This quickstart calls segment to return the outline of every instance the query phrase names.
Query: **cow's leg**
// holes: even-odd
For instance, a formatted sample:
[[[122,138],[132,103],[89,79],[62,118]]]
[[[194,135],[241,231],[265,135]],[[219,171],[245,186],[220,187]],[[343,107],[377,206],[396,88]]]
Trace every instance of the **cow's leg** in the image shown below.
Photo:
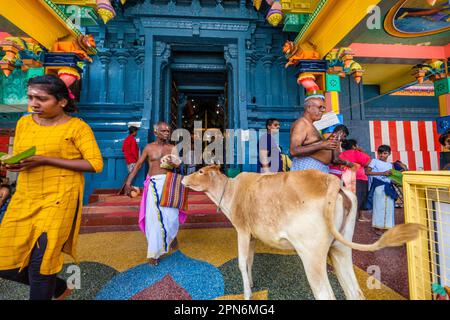
[[[254,285],[253,283],[252,270],[252,269],[254,258],[255,248],[256,242],[256,238],[252,237],[251,236],[249,247],[249,251],[247,261],[247,268],[250,286],[252,289]]]
[[[238,231],[238,259],[239,267],[243,280],[244,292],[244,296],[245,300],[250,300],[251,296],[251,290],[247,266],[249,251],[251,234],[242,231]]]
[[[330,249],[329,255],[331,259],[336,275],[341,286],[345,294],[347,300],[360,300],[365,299],[363,292],[361,290],[354,271],[352,260],[352,250],[340,243],[333,245]]]
[[[345,294],[347,300],[358,300],[365,299],[355,275],[352,259],[352,249],[338,241],[334,241],[329,252],[329,256],[332,262],[336,275],[341,286]],[[344,228],[341,227],[342,220],[336,221],[338,229],[343,229],[342,234],[347,240],[352,241],[354,231],[356,216],[356,203],[354,203],[344,222],[345,224]],[[336,204],[335,213],[335,217],[341,217],[344,215],[342,202],[342,198],[339,194]]]
[[[293,243],[294,246],[302,261],[308,281],[313,292],[315,299],[320,300],[334,300],[336,299],[329,281],[327,273],[327,266],[326,259],[329,246],[322,243],[322,245],[310,246],[307,247]]]

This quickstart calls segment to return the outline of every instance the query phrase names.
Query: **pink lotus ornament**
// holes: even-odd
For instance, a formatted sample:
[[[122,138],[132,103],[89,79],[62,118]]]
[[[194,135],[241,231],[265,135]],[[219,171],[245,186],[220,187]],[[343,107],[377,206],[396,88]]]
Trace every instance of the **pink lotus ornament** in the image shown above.
[[[75,81],[80,79],[80,75],[76,69],[69,67],[64,67],[58,70],[58,76],[66,85],[69,88]]]
[[[306,75],[299,76],[297,80],[297,82],[298,84],[303,86],[308,92],[319,91],[320,89],[316,82],[314,81],[316,80],[314,75],[310,74],[304,74]]]

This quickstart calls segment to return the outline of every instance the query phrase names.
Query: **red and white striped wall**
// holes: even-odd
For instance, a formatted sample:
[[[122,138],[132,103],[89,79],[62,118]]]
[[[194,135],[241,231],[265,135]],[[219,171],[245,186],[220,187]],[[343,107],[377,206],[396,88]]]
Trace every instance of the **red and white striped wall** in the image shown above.
[[[439,138],[435,121],[369,121],[370,131],[370,137],[371,151],[376,153],[378,146],[385,144],[390,146],[393,151],[388,161],[394,161],[399,160],[408,165],[409,170],[439,170],[439,152],[443,150],[438,140]]]

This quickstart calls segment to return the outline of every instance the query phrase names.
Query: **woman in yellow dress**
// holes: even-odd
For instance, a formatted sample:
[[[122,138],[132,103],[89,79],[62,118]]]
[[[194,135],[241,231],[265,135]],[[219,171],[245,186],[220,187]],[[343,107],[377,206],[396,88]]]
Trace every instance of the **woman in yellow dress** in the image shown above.
[[[6,165],[7,170],[19,173],[16,192],[13,196],[0,226],[0,277],[30,285],[30,299],[44,299],[61,298],[70,292],[65,281],[55,276],[62,270],[63,260],[62,252],[69,254],[76,260],[75,251],[80,224],[84,184],[83,172],[100,172],[103,167],[102,157],[93,133],[88,124],[76,117],[71,117],[69,113],[76,111],[72,95],[62,80],[55,76],[47,75],[29,79],[27,94],[33,113],[22,117],[17,124],[14,143],[14,154],[22,152],[35,145],[37,154],[14,165]]]

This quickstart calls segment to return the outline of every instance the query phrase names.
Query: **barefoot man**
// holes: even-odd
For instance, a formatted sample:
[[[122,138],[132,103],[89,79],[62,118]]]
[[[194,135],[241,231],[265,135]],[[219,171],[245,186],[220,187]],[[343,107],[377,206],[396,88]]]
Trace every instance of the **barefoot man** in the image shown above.
[[[167,163],[173,167],[177,167],[181,164],[176,155],[176,148],[170,142],[171,131],[169,125],[164,122],[159,122],[154,127],[154,132],[157,139],[156,141],[147,145],[137,162],[135,167],[129,175],[125,185],[125,192],[128,196],[131,191],[131,185],[134,178],[146,160],[148,159],[149,171],[144,186],[143,200],[141,204],[139,220],[139,224],[142,231],[145,232],[148,244],[147,257],[151,265],[157,265],[159,261],[159,257],[168,252],[172,243],[173,248],[176,246],[176,237],[179,226],[179,210],[176,208],[160,206],[160,200],[167,172],[171,169],[161,168],[161,158],[167,155],[171,155]]]
[[[291,127],[290,152],[294,159],[293,159],[291,171],[305,170],[310,169],[316,169],[329,174],[329,169],[328,165],[333,161],[333,151],[340,147],[340,142],[335,140],[325,140],[313,124],[313,122],[320,120],[326,109],[325,104],[325,97],[320,94],[315,94],[305,98],[303,117],[295,121]]]

